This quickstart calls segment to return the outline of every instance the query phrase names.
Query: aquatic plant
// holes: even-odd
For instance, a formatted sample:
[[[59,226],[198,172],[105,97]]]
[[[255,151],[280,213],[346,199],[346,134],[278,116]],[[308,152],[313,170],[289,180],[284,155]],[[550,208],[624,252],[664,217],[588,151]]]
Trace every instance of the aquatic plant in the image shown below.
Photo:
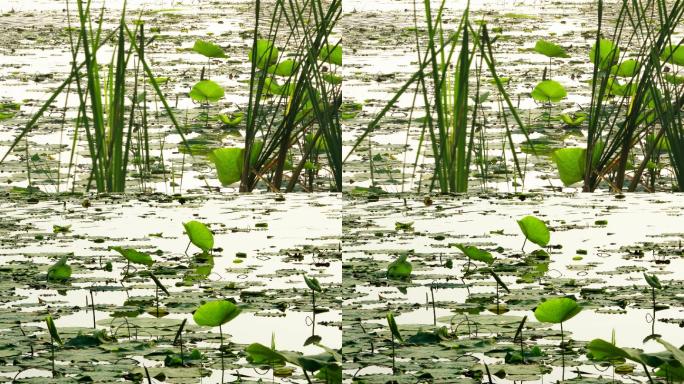
[[[186,249],[186,254],[190,244],[193,244],[199,248],[205,253],[211,253],[214,245],[214,238],[213,234],[206,225],[198,221],[193,220],[182,224],[189,239],[188,247]]]
[[[567,97],[567,93],[564,87],[558,82],[554,80],[543,80],[537,84],[530,95],[536,101],[544,104],[547,108],[547,128],[551,128],[551,104],[556,103]]]
[[[229,301],[225,300],[215,300],[204,303],[193,312],[193,318],[196,324],[202,326],[215,327],[219,327],[220,337],[220,346],[219,350],[221,358],[222,382],[223,382],[225,366],[224,363],[224,358],[223,337],[222,326],[237,317],[241,312],[241,308]]]
[[[64,344],[59,336],[58,332],[51,315],[48,315],[45,319],[46,324],[48,329],[48,332],[50,336],[51,356],[52,370],[52,374],[53,378],[56,377],[55,362],[55,343],[61,346]]]
[[[600,0],[597,7],[598,19],[595,42],[588,56],[593,66],[592,94],[589,117],[584,173],[583,191],[593,191],[605,180],[613,191],[621,191],[626,187],[631,192],[644,183],[641,176],[651,160],[655,147],[649,148],[638,165],[634,167],[629,185],[625,185],[629,162],[634,150],[649,132],[656,132],[657,139],[669,134],[671,139],[681,137],[676,126],[682,105],[666,85],[664,64],[661,60],[671,45],[671,39],[684,13],[684,4],[679,1],[671,2],[657,0],[647,7],[641,3],[623,2],[619,7],[611,38],[604,36],[604,1]],[[637,63],[626,63],[621,69],[620,58],[623,54],[619,45],[623,43],[638,47],[635,56],[644,59]],[[629,78],[626,86],[630,91],[617,92],[618,98],[614,101],[609,101],[616,80],[615,75],[636,75]],[[675,174],[681,173],[681,157],[678,149],[670,152]],[[653,25],[650,15],[652,11],[661,15]]]
[[[78,28],[71,27],[71,11],[67,2],[69,39],[72,59],[72,66],[69,74],[25,125],[0,160],[1,165],[22,140],[35,128],[42,116],[62,93],[75,89],[79,102],[78,114],[68,169],[67,181],[75,176],[74,158],[77,148],[78,137],[85,133],[91,165],[85,188],[89,192],[94,182],[97,192],[125,192],[131,152],[140,157],[135,162],[142,180],[151,170],[151,162],[146,102],[144,98],[146,83],[150,83],[182,141],[186,145],[185,136],[162,92],[145,57],[145,48],[149,41],[144,37],[144,23],[138,19],[134,30],[130,30],[126,22],[126,1],[122,4],[121,16],[113,31],[106,33],[103,28],[104,8],[97,19],[92,17],[90,1],[77,0]],[[97,58],[100,51],[108,45],[114,48],[108,70],[103,79],[101,72],[102,67]],[[126,112],[126,94],[128,88],[126,76],[130,71],[134,73],[131,101],[143,99],[142,106],[135,102],[131,103],[130,110]],[[134,55],[138,62],[133,69],[129,64]],[[27,161],[27,169],[30,184],[30,165]],[[58,189],[61,176],[58,171],[57,180]],[[133,129],[135,125],[140,125],[140,132]],[[76,188],[75,180],[72,185],[72,190]]]
[[[392,353],[392,370],[393,374],[396,374],[395,355],[395,339],[399,341],[399,342],[403,342],[403,338],[401,335],[397,325],[394,319],[394,316],[392,312],[388,312],[386,316],[389,328],[390,328],[391,339]]]
[[[117,252],[126,259],[127,263],[126,269],[123,276],[124,280],[129,274],[129,272],[131,265],[131,263],[136,264],[144,265],[149,267],[155,262],[150,255],[146,253],[138,251],[134,249],[130,248],[125,248],[118,246],[113,246],[109,248]]]
[[[228,58],[224,51],[221,47],[209,41],[199,39],[195,41],[192,49],[196,52],[206,57],[207,57],[207,78],[210,78],[211,66],[211,58]]]
[[[64,282],[68,280],[71,276],[72,272],[72,268],[67,263],[67,256],[63,256],[54,264],[48,269],[47,276],[47,281],[60,282]]]
[[[417,10],[414,9],[415,36],[418,61],[418,68],[360,134],[346,157],[345,162],[372,133],[396,103],[412,86],[416,86],[416,96],[422,96],[424,116],[419,142],[428,146],[434,159],[433,173],[429,181],[429,191],[438,190],[444,193],[467,191],[473,156],[480,167],[484,167],[486,141],[484,137],[484,127],[479,124],[478,118],[482,113],[480,104],[487,99],[487,94],[481,91],[480,75],[486,65],[498,93],[503,100],[516,124],[528,140],[528,132],[506,90],[502,79],[497,73],[491,40],[486,23],[479,23],[477,31],[469,19],[469,2],[460,18],[456,32],[443,23],[444,1],[434,13],[429,2],[424,3],[426,35],[419,35],[423,27],[418,25]],[[511,151],[517,176],[524,180],[522,169],[515,150]],[[513,148],[512,128],[507,123],[504,131],[509,145]],[[369,147],[371,182],[374,186],[372,147]],[[421,144],[413,164],[414,174],[423,150]],[[469,79],[473,71],[475,65],[476,83],[474,89],[470,87]],[[476,64],[473,58],[477,52],[482,59]],[[480,177],[486,180],[487,173],[483,172]],[[427,41],[427,47],[420,47],[423,41]],[[402,182],[405,174],[405,168],[402,172]],[[414,98],[413,111],[417,97]]]
[[[565,297],[559,297],[546,300],[539,304],[534,311],[535,318],[539,321],[545,323],[560,324],[561,334],[561,353],[563,370],[562,375],[564,381],[565,365],[565,349],[563,323],[564,322],[572,318],[580,312],[582,308],[575,300]]]
[[[468,261],[466,268],[465,274],[467,275],[470,271],[472,261],[476,261],[485,263],[490,266],[494,261],[494,258],[490,252],[483,250],[471,245],[457,244],[455,246],[467,257]]]
[[[309,278],[305,275],[303,275],[304,280],[306,284],[311,291],[312,295],[312,336],[316,335],[315,334],[316,316],[316,310],[315,293],[317,292],[321,293],[322,289],[318,280],[314,277]]]
[[[650,374],[648,366],[649,362],[653,362],[650,356],[638,350],[629,348],[621,348],[614,345],[614,344],[601,339],[594,339],[588,343],[586,347],[592,360],[603,361],[629,360],[633,361],[641,365],[651,384],[654,383],[653,379]]]
[[[303,355],[299,353],[287,351],[277,351],[273,341],[271,348],[265,346],[259,343],[255,343],[251,344],[244,349],[249,363],[262,366],[267,365],[273,368],[279,366],[284,366],[287,362],[301,368],[307,383],[314,384],[308,372],[315,373],[315,377],[326,384],[337,384],[342,383],[342,378],[341,355],[336,351],[317,343],[315,345],[324,350],[324,352],[314,355]]]
[[[643,275],[647,283],[651,287],[652,299],[652,310],[653,308],[651,323],[651,334],[647,337],[645,341],[650,340],[648,339],[659,337],[660,335],[655,334],[656,314],[657,309],[656,298],[656,289],[660,290],[664,288],[656,275],[649,275],[645,273]]]
[[[257,0],[254,7],[255,15],[252,45],[248,56],[251,62],[248,105],[245,115],[245,142],[241,152],[232,151],[230,156],[218,157],[215,153],[211,160],[218,166],[239,171],[240,192],[252,191],[261,181],[272,191],[281,191],[288,170],[290,176],[284,191],[292,191],[298,184],[306,190],[314,189],[314,180],[321,165],[317,163],[318,155],[316,151],[321,149],[327,156],[327,168],[331,175],[330,189],[340,192],[342,171],[341,150],[341,127],[338,110],[341,104],[341,79],[334,73],[342,63],[342,42],[333,43],[330,38],[341,13],[341,0],[335,0],[326,3],[316,0],[302,4],[298,2],[277,2],[264,29],[261,23],[262,1]],[[288,45],[282,50],[276,46],[277,34],[281,28],[289,32]],[[293,59],[280,60],[285,49],[293,49]],[[232,177],[224,177],[221,181],[224,186],[239,181]],[[300,180],[303,170],[307,171],[307,180]],[[298,159],[294,157],[292,152],[299,147]],[[307,135],[309,143],[323,143],[319,145],[307,145]]]
[[[565,49],[554,43],[541,39],[535,43],[534,50],[539,53],[549,58],[549,68],[548,66],[549,77],[551,76],[552,66],[552,62],[553,58],[567,58],[571,57],[567,53]]]
[[[510,291],[506,284],[503,281],[493,269],[489,269],[489,273],[494,279],[496,283],[496,300],[495,304],[494,311],[497,315],[507,312],[509,310],[505,306],[501,308],[499,297],[499,287],[503,288],[508,294]]]
[[[401,280],[405,280],[409,279],[412,271],[412,266],[408,259],[408,253],[403,253],[398,256],[398,258],[388,265],[386,275],[388,279]]]
[[[534,216],[526,216],[517,221],[518,224],[525,237],[525,241],[522,246],[523,252],[526,243],[528,240],[544,248],[550,242],[550,233],[545,223],[541,220]]]

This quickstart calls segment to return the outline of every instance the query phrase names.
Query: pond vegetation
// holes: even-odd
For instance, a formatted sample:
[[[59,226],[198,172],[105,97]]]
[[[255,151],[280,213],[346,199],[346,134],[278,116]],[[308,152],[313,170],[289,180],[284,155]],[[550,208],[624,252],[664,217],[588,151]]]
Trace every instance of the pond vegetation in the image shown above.
[[[554,4],[539,15],[505,13],[511,7],[533,7],[532,2],[512,6],[493,2],[440,2],[436,8],[432,2],[407,2],[405,15],[391,15],[401,21],[386,25],[391,16],[374,11],[351,13],[350,18],[359,23],[363,17],[377,19],[374,43],[382,48],[371,49],[362,41],[351,38],[362,52],[349,59],[361,68],[357,77],[347,80],[347,102],[357,103],[363,111],[349,125],[355,128],[345,149],[346,188],[353,192],[375,187],[388,192],[467,192],[474,187],[481,191],[514,191],[571,188],[586,191],[679,191],[684,171],[681,165],[682,134],[679,72],[684,61],[679,61],[683,4],[661,0],[639,1],[601,1]],[[387,55],[395,57],[394,72],[372,77],[367,71],[383,71],[367,63]],[[386,95],[373,94],[368,99],[370,84],[384,82],[389,79]],[[395,49],[388,48],[379,29],[394,29]],[[543,23],[540,30],[532,29],[524,23]]]
[[[184,196],[181,202],[162,195],[92,199],[86,208],[80,199],[33,193],[31,198],[41,197],[42,201],[27,205],[27,195],[7,194],[0,206],[7,214],[0,223],[3,293],[0,376],[5,380],[20,383],[55,382],[146,382],[189,383],[254,382],[341,383],[341,314],[339,292],[341,263],[338,195],[294,195],[284,200],[269,195],[218,199],[204,196]],[[259,352],[254,345],[272,343]],[[292,233],[291,226],[303,228]],[[188,249],[188,241],[198,248]]]
[[[683,311],[679,296],[684,285],[681,221],[678,197],[660,193],[652,199],[647,195],[628,196],[618,199],[605,195],[495,195],[425,198],[415,195],[363,197],[346,196],[343,239],[344,244],[343,363],[345,379],[356,383],[523,383],[678,383],[684,379],[680,371]],[[525,241],[535,244],[537,248],[519,247]]]
[[[174,29],[175,15],[182,17],[188,10],[129,9],[123,0],[120,8],[91,0],[63,1],[66,24],[51,48],[65,46],[65,73],[51,73],[48,78],[61,78],[30,108],[28,99],[2,103],[2,119],[10,134],[4,135],[0,165],[16,185],[53,192],[75,191],[116,192],[131,191],[131,184],[144,191],[177,191],[185,180],[194,188],[209,187],[210,178],[245,193],[258,189],[272,191],[339,191],[341,186],[341,129],[340,118],[342,45],[334,30],[341,13],[341,1],[306,0],[295,2],[255,2],[248,12],[239,4],[229,4],[227,8],[242,11],[244,20],[253,26],[249,32],[235,30],[221,36],[197,35]],[[186,69],[181,74],[174,68],[184,55],[182,45],[190,45],[186,50],[205,59],[204,63]],[[198,21],[210,30],[221,24],[221,20],[200,16]],[[240,70],[248,77],[227,91],[223,83],[235,83],[233,72]],[[32,139],[47,134],[55,147],[44,149]],[[194,81],[187,90],[180,91],[186,81]],[[239,32],[239,42],[229,35]],[[62,115],[55,121],[53,114],[56,110]],[[159,64],[161,56],[168,64]]]

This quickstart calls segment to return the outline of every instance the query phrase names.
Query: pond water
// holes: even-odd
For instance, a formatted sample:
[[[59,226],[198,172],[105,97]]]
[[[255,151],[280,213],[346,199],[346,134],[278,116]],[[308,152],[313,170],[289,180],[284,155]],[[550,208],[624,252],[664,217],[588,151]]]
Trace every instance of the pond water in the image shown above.
[[[533,310],[544,299],[561,296],[574,297],[582,307],[581,313],[563,323],[565,342],[565,379],[571,382],[592,382],[599,377],[613,377],[613,368],[596,366],[586,356],[586,342],[599,338],[610,341],[614,334],[617,345],[652,352],[664,350],[656,341],[642,341],[651,334],[652,293],[644,278],[643,273],[656,275],[667,288],[658,291],[655,332],[676,346],[684,344],[684,249],[682,245],[684,222],[680,197],[665,194],[647,195],[572,195],[502,195],[432,198],[427,206],[424,196],[381,196],[377,202],[360,197],[346,197],[343,242],[343,285],[345,292],[343,307],[343,352],[347,377],[370,383],[385,383],[391,373],[391,337],[385,316],[392,311],[405,342],[396,344],[397,382],[415,382],[417,377],[432,377],[435,382],[469,383],[482,376],[484,362],[499,383],[518,382],[535,383],[554,382],[563,376],[558,346],[561,327],[536,321]],[[516,221],[530,214],[546,222],[550,230],[550,241],[545,248],[526,241]],[[526,351],[539,346],[540,351],[525,364],[515,363],[505,364],[507,354],[520,348],[513,338],[524,315],[523,343]],[[403,253],[412,265],[410,280],[399,281],[386,278],[388,265]],[[491,253],[495,259],[491,267],[475,260],[469,267],[466,256],[454,244],[472,245]],[[640,367],[614,374],[616,382],[646,382]],[[488,271],[492,268],[511,292],[500,288]],[[447,328],[439,338],[434,332],[442,325]],[[499,315],[496,309],[496,290],[499,294]]]
[[[3,216],[1,222],[0,269],[2,276],[1,338],[3,362],[0,376],[38,383],[37,376],[50,376],[49,336],[43,319],[50,313],[66,347],[57,349],[55,360],[58,372],[73,380],[89,376],[97,382],[115,381],[140,375],[144,365],[153,377],[163,372],[166,382],[221,382],[221,369],[218,361],[219,329],[197,326],[191,314],[201,303],[215,299],[232,299],[242,307],[242,314],[221,328],[226,342],[225,375],[235,380],[238,374],[245,380],[272,379],[273,371],[251,368],[245,359],[244,347],[255,342],[270,346],[272,337],[278,350],[297,351],[309,355],[324,352],[314,344],[304,346],[304,341],[313,334],[320,336],[320,345],[338,349],[341,345],[341,299],[336,288],[341,282],[340,213],[341,195],[254,195],[211,197],[191,195],[173,198],[159,195],[122,196],[94,199],[66,197],[58,199],[43,196],[37,201],[8,193],[0,206]],[[214,249],[209,257],[189,242],[182,224],[191,220],[206,223],[214,234]],[[188,320],[183,333],[185,352],[197,348],[203,356],[186,367],[165,366],[165,357],[180,350],[172,343],[183,319]],[[151,254],[155,262],[150,266],[132,264],[128,276],[125,260],[112,246],[131,248]],[[108,341],[91,345],[69,345],[79,334],[93,335],[93,320],[97,328],[117,337],[118,342]],[[63,283],[47,280],[47,270],[64,255],[72,270],[71,278]],[[311,294],[302,276],[316,277],[324,290],[316,295],[316,324],[312,326]],[[144,273],[153,271],[170,295],[157,290],[153,281]],[[294,369],[287,382],[306,382],[299,371]],[[157,319],[157,293],[162,315]]]

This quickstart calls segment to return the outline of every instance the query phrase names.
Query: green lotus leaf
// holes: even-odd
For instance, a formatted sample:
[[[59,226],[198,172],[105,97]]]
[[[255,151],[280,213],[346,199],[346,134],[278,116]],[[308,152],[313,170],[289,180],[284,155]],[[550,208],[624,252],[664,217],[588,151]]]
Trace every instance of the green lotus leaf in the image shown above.
[[[206,252],[210,251],[214,245],[214,238],[212,233],[205,224],[198,221],[193,220],[183,224],[186,232],[192,244],[196,246]]]
[[[222,48],[215,44],[214,43],[198,39],[195,42],[193,48],[194,51],[205,56],[209,58],[227,58],[227,57]]]
[[[262,69],[266,68],[271,65],[277,63],[279,52],[278,48],[274,46],[273,42],[264,39],[260,39],[256,41],[256,54],[255,56],[253,51],[250,52],[249,57],[250,61],[254,62],[256,57],[256,67]]]
[[[127,260],[131,263],[144,265],[151,266],[154,262],[152,258],[149,254],[142,252],[129,248],[125,248],[118,246],[114,246],[110,248],[119,253]]]
[[[48,269],[47,275],[49,281],[62,282],[68,280],[71,276],[72,272],[72,268],[67,263],[67,256],[63,256],[54,264]]]
[[[550,233],[545,223],[541,220],[533,216],[527,216],[517,221],[520,228],[527,239],[528,240],[540,246],[544,247],[549,243],[550,239]]]
[[[544,80],[537,84],[533,91],[531,93],[532,98],[539,102],[559,102],[563,99],[567,97],[567,93],[563,86],[556,81],[552,80]]]
[[[456,247],[465,255],[471,260],[483,262],[490,265],[494,262],[494,258],[491,253],[470,245],[456,244]]]
[[[232,320],[240,314],[241,310],[238,306],[227,300],[214,300],[201,305],[194,313],[193,318],[196,324],[203,326],[216,327],[225,324]]]
[[[412,265],[407,259],[408,256],[406,254],[402,254],[394,261],[388,265],[387,272],[387,278],[392,279],[404,280],[409,278],[411,274],[412,270]]]
[[[538,305],[534,312],[536,319],[541,322],[557,324],[569,320],[580,312],[582,308],[576,301],[565,297],[560,297],[558,298],[553,298],[545,301]]]
[[[558,45],[554,43],[548,41],[542,40],[538,40],[535,45],[534,50],[539,53],[551,58],[566,58],[570,57],[564,49]]]
[[[601,39],[598,44],[594,44],[594,45],[590,51],[590,60],[593,64],[597,64],[601,70],[606,70],[610,68],[618,62],[620,55],[620,49],[612,41],[605,39]],[[599,57],[597,57],[597,51],[599,51],[598,54]]]
[[[219,100],[224,97],[225,93],[224,89],[217,84],[213,81],[209,80],[201,80],[193,86],[189,94],[192,100],[199,102],[215,102]]]

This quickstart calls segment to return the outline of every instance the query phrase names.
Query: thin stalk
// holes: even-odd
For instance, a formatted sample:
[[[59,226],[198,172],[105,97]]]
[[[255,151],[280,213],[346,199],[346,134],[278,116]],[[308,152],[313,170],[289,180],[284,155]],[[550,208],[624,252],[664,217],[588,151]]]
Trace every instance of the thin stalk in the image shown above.
[[[221,360],[221,383],[225,382],[224,381],[224,377],[225,369],[224,365],[223,340],[222,326],[220,325],[219,324],[220,338],[220,351],[219,349]]]

